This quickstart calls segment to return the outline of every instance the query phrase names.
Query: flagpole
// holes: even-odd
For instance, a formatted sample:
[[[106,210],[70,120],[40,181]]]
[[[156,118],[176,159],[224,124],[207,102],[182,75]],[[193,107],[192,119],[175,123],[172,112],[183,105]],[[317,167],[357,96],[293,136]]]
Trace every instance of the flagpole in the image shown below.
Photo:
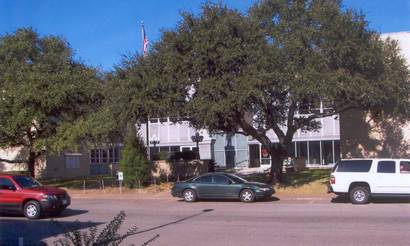
[[[151,161],[150,153],[149,138],[149,116],[147,116],[146,123],[146,140],[148,161]],[[141,29],[142,47],[142,53],[144,56],[144,52],[145,34],[144,23],[145,22],[141,21]]]
[[[141,45],[142,43],[141,49],[143,55],[144,53],[144,46],[145,32],[144,23],[145,22],[141,21],[141,42],[142,40]]]

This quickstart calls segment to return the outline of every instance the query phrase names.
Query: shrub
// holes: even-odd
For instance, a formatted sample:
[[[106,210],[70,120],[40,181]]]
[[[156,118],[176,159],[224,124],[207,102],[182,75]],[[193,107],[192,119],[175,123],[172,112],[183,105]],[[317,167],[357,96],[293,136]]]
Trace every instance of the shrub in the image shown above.
[[[150,166],[146,156],[146,152],[142,152],[146,150],[146,149],[142,140],[141,137],[136,134],[135,126],[129,128],[125,141],[124,149],[123,149],[120,161],[120,169],[124,174],[124,183],[126,187],[132,188],[137,186],[138,181],[145,182],[149,177]]]
[[[183,161],[188,161],[193,160],[197,158],[197,153],[193,151],[185,151],[181,152],[177,151],[179,152],[174,152],[170,155],[169,160],[170,162],[177,161],[181,159],[185,160]]]
[[[75,225],[69,228],[64,227],[65,233],[62,235],[65,237],[54,242],[54,245],[59,246],[93,246],[102,245],[113,246],[118,245],[127,237],[137,233],[137,229],[135,226],[129,229],[126,233],[122,235],[117,233],[126,217],[126,213],[122,211],[112,219],[97,236],[97,226],[90,227],[87,231],[81,232],[78,225]],[[159,234],[147,241],[141,245],[146,246],[147,245],[159,237]]]

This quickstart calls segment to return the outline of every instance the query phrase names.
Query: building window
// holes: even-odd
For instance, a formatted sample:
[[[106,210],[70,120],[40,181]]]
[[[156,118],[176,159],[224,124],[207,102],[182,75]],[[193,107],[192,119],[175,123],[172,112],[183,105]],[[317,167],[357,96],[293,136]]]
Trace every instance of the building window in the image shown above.
[[[80,168],[80,160],[81,154],[65,154],[65,165],[67,169]]]
[[[105,149],[101,149],[100,152],[101,158],[101,162],[104,163],[108,163],[108,151]]]
[[[118,163],[120,158],[120,146],[114,146],[108,149],[109,155],[109,163]]]
[[[100,164],[117,163],[119,162],[120,156],[121,146],[116,145],[107,148],[93,149],[90,152],[90,160],[91,164]]]
[[[160,146],[159,149],[160,152],[165,152],[169,153],[170,151],[169,146]]]
[[[179,152],[180,150],[180,146],[170,146],[171,153],[172,152]]]
[[[182,152],[187,151],[191,151],[192,147],[181,147],[181,150]]]
[[[99,155],[100,150],[98,149],[92,149],[91,152],[90,158],[91,164],[99,164],[100,162],[100,153]]]
[[[303,158],[307,160],[308,155],[307,154],[307,142],[301,141],[300,141],[296,142],[297,157],[299,158]]]
[[[334,163],[338,162],[340,159],[340,141],[338,140],[334,140]]]
[[[272,164],[270,163],[271,159],[270,161],[270,156],[269,152],[267,148],[261,147],[261,164],[264,165],[268,165]]]
[[[309,164],[320,164],[320,141],[310,141],[309,144]]]
[[[322,163],[326,165],[332,163],[333,163],[333,158],[334,160],[333,153],[333,145],[331,140],[327,141],[321,141],[322,148],[321,146],[322,152]]]

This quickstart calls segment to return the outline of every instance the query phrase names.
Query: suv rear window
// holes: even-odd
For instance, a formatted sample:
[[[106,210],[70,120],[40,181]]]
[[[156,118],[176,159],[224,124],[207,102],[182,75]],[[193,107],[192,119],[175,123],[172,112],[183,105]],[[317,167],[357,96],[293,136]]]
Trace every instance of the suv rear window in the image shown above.
[[[341,160],[337,166],[336,172],[368,172],[370,169],[372,162],[372,160],[343,160],[342,162]]]

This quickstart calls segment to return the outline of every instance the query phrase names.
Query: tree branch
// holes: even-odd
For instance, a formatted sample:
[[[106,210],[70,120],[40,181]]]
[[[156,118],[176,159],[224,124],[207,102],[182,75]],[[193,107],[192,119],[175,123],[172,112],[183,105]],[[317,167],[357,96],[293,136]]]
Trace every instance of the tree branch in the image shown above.
[[[15,163],[26,163],[29,161],[25,160],[11,160],[0,158],[0,162]]]
[[[273,116],[274,116],[274,111],[272,107],[272,103],[268,103],[267,106],[267,115],[266,113],[267,121],[267,126],[268,126],[274,131],[278,138],[280,142],[285,140],[285,135],[283,131],[280,128]]]
[[[237,121],[238,121],[240,126],[243,130],[243,131],[257,140],[263,145],[266,146],[268,146],[272,144],[269,138],[264,134],[262,134],[255,129],[252,125],[247,122],[246,121],[238,112],[237,115]]]

